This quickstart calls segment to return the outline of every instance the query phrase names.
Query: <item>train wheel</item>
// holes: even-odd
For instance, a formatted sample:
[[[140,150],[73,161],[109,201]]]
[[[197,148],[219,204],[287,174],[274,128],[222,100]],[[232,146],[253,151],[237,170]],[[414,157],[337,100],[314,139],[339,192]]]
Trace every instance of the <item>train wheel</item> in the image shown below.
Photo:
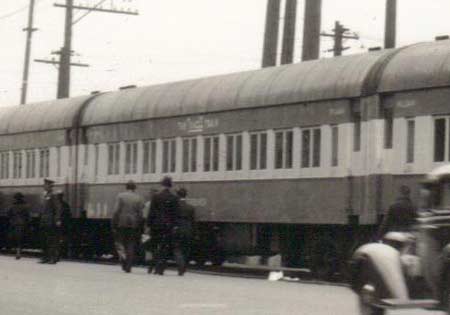
[[[313,249],[311,263],[311,269],[315,277],[322,280],[329,280],[334,274],[338,270],[338,265],[337,252],[335,246],[329,242],[320,242],[315,244]]]

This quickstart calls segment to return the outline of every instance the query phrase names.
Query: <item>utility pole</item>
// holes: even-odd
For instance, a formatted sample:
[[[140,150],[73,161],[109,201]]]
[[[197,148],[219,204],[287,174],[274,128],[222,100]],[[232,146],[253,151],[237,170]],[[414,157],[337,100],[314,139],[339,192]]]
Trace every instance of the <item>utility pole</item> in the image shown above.
[[[25,55],[23,75],[21,93],[21,99],[20,104],[22,105],[26,103],[27,91],[28,87],[29,67],[31,51],[32,33],[38,29],[33,27],[33,23],[34,11],[35,0],[30,0],[28,19],[28,26],[22,30],[27,32],[26,43]]]
[[[281,59],[281,64],[289,64],[293,62],[295,41],[296,18],[297,14],[297,0],[286,0],[285,8],[284,25],[283,37]]]
[[[359,39],[359,36],[355,35],[348,35],[348,33],[349,29],[344,27],[339,21],[335,21],[335,28],[333,29],[333,33],[329,34],[330,33],[322,33],[319,35],[327,37],[332,37],[334,40],[334,48],[328,51],[333,51],[335,57],[336,56],[341,56],[343,51],[349,49],[349,47],[343,47],[343,40],[346,39]]]
[[[80,66],[85,67],[89,65],[79,63],[71,63],[72,49],[73,25],[79,21],[91,12],[95,11],[109,13],[114,13],[132,15],[138,15],[138,11],[125,10],[121,9],[117,11],[114,7],[108,8],[103,8],[101,5],[107,0],[101,0],[95,5],[91,6],[74,4],[74,0],[66,0],[65,4],[55,3],[55,7],[65,8],[66,12],[65,18],[64,39],[64,44],[60,51],[54,53],[60,55],[59,61],[38,59],[34,61],[56,65],[55,64],[59,65],[58,79],[57,98],[66,98],[70,96],[70,72],[71,66]],[[86,13],[75,21],[73,21],[73,9],[80,10],[86,10]],[[113,2],[111,1],[111,7]]]
[[[275,66],[277,63],[278,36],[279,31],[280,9],[280,0],[268,0],[267,4],[266,15],[266,21],[264,37],[263,52],[262,63],[262,67],[268,67]]]
[[[72,49],[71,50],[72,38],[72,32],[73,10],[73,0],[66,0],[66,12],[65,21],[64,40],[64,44],[61,49],[58,79],[57,98],[64,98],[69,97],[70,93],[70,68]]]
[[[397,0],[387,0],[386,3],[385,27],[385,31],[384,46],[386,48],[395,48],[396,44],[396,29],[397,7]]]

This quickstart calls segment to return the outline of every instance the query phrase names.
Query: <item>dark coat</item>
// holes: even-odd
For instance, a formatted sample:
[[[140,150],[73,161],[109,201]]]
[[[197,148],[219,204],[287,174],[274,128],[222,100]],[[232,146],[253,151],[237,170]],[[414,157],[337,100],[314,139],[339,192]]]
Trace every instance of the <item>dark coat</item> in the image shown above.
[[[179,204],[179,211],[177,223],[177,228],[178,226],[180,236],[185,237],[192,237],[194,227],[195,219],[195,208],[184,200],[185,199],[180,199]]]
[[[8,211],[7,216],[8,214],[9,223],[11,227],[21,226],[22,227],[26,226],[29,223],[30,219],[30,210],[29,206],[26,202],[22,201],[16,201],[13,205]]]
[[[378,233],[378,237],[381,238],[389,231],[409,231],[412,224],[413,225],[417,216],[417,209],[410,199],[411,198],[405,197],[399,197],[394,204],[390,206],[380,226]]]
[[[143,216],[144,200],[140,195],[132,191],[127,191],[119,194],[116,198],[115,208],[112,220],[112,224],[114,229],[119,228],[133,228],[137,229],[142,227],[143,220]]]
[[[168,189],[165,189],[160,192],[154,195],[152,199],[149,214],[147,220],[147,224],[151,229],[154,228],[160,229],[161,228],[166,229],[170,229],[174,227],[176,223],[178,215],[179,207],[179,198]]]
[[[71,220],[72,218],[70,206],[66,201],[62,200],[59,205],[61,213],[62,229],[65,234],[69,233],[71,225]]]
[[[53,227],[57,226],[61,224],[61,209],[58,203],[56,195],[52,193],[44,192],[42,199],[42,208],[40,214],[40,227]]]

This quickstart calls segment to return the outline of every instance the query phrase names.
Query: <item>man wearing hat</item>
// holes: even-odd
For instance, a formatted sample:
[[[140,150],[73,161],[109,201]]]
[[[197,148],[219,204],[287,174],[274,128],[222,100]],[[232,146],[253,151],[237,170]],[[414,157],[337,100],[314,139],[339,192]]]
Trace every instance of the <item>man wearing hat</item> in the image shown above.
[[[165,176],[161,181],[162,190],[153,196],[151,203],[150,211],[147,220],[147,224],[152,232],[152,237],[156,238],[155,241],[155,274],[163,275],[166,265],[166,261],[171,250],[173,229],[176,224],[179,208],[179,204],[178,197],[171,191],[172,183],[171,177]],[[151,272],[151,266],[150,265],[149,272]]]
[[[144,199],[135,192],[136,186],[133,181],[126,182],[126,191],[118,194],[116,198],[115,207],[112,219],[112,228],[119,244],[122,248],[118,249],[119,257],[121,261],[122,269],[127,273],[131,272],[131,270],[134,258],[138,237],[141,233],[143,225],[143,216],[142,212],[144,207]]]
[[[71,225],[72,218],[70,206],[64,199],[64,193],[62,190],[58,190],[55,192],[57,203],[59,210],[60,215],[61,213],[61,218],[60,237],[61,245],[59,249],[59,256],[66,257],[70,256],[71,238]]]
[[[44,179],[44,191],[42,197],[42,207],[40,215],[40,228],[42,239],[42,245],[43,255],[40,263],[46,263],[55,264],[58,259],[59,235],[59,230],[61,226],[61,215],[60,208],[57,201],[56,196],[53,192],[53,187],[54,181],[49,179]]]
[[[8,216],[9,222],[10,234],[13,244],[16,249],[16,259],[20,259],[24,236],[28,226],[30,219],[30,211],[29,206],[26,202],[22,193],[18,192],[13,195],[14,200],[12,207],[8,211]]]

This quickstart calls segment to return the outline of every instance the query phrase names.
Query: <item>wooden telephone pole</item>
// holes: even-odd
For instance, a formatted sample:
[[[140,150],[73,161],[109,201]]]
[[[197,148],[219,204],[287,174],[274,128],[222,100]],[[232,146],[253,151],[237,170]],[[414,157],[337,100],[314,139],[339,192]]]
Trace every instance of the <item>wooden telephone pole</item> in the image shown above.
[[[34,12],[35,0],[30,0],[28,19],[28,26],[22,30],[27,32],[25,55],[23,75],[21,93],[21,99],[20,104],[25,104],[26,102],[27,92],[28,86],[29,68],[31,51],[32,33],[38,29],[33,27],[33,22]]]
[[[321,33],[321,36],[330,37],[334,39],[334,48],[328,51],[333,51],[334,56],[341,56],[343,51],[347,49],[349,49],[349,47],[344,47],[343,44],[343,40],[346,39],[359,39],[359,36],[355,35],[351,35],[347,34],[349,30],[349,29],[344,27],[339,21],[335,21],[335,28],[333,29],[333,33],[329,34],[330,33]]]
[[[85,67],[89,65],[79,63],[71,63],[72,49],[73,25],[80,21],[80,20],[93,11],[108,13],[112,13],[132,15],[138,15],[137,11],[126,10],[110,8],[103,8],[101,5],[107,0],[100,0],[97,4],[92,6],[84,5],[78,5],[74,4],[74,0],[66,0],[64,4],[54,3],[55,7],[65,8],[66,12],[64,34],[64,44],[60,51],[53,53],[60,55],[59,62],[54,60],[43,60],[39,59],[34,61],[52,64],[59,64],[58,79],[57,98],[66,98],[70,96],[70,72],[71,66],[80,66]],[[75,21],[73,21],[73,9],[80,10],[86,10],[87,12]]]

